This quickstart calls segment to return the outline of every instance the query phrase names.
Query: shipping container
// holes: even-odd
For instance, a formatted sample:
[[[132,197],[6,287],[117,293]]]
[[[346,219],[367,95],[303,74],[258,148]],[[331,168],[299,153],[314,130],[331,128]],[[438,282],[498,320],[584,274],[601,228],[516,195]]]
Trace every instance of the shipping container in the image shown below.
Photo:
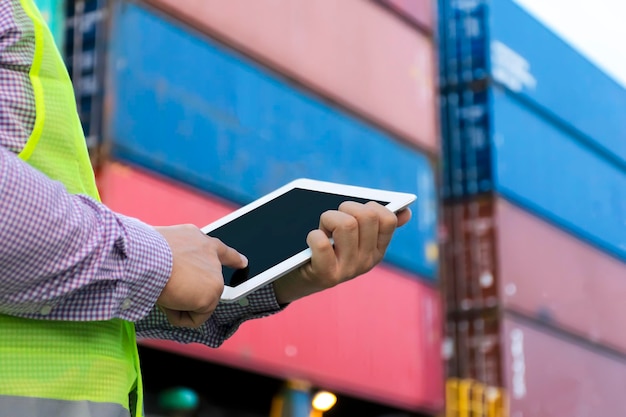
[[[475,380],[487,385],[497,387],[504,387],[503,362],[501,351],[501,323],[497,314],[480,313],[473,315],[448,316],[445,325],[446,338],[443,346],[449,347],[443,352],[447,363],[448,378],[454,378]]]
[[[441,356],[441,336],[442,318],[439,292],[413,277],[385,265],[380,265],[366,275],[332,289],[295,302],[284,311],[274,316],[248,322],[218,350],[195,344],[188,345],[158,341],[144,341],[145,345],[282,378],[304,378],[315,384],[361,398],[407,409],[441,410],[443,398],[443,360]],[[235,206],[162,177],[118,163],[111,163],[103,166],[96,176],[104,204],[114,210],[155,225],[190,223],[201,226],[234,210]]]
[[[485,0],[441,0],[441,26],[443,33],[441,37],[441,82],[445,89],[458,89],[461,84],[480,84],[492,81],[504,87],[528,106],[542,113],[588,147],[610,159],[622,168],[626,170],[626,120],[623,116],[623,110],[626,106],[626,88],[614,80],[512,0],[489,1]]]
[[[623,400],[623,394],[626,389],[626,359],[581,343],[564,335],[527,321],[517,316],[508,315],[502,318],[484,316],[458,320],[455,324],[457,345],[462,355],[450,360],[458,362],[461,379],[485,380],[487,385],[494,381],[499,381],[504,386],[510,409],[506,415],[513,417],[559,417],[566,416],[589,417],[621,417],[626,415],[626,404]]]
[[[446,289],[446,310],[451,313],[490,309],[502,309],[511,310],[626,354],[626,334],[623,330],[626,313],[626,264],[594,248],[500,197],[490,196],[479,199],[445,205],[443,216],[447,237],[443,252],[445,265],[442,269],[442,280]]]
[[[577,344],[573,341],[511,317],[503,322],[502,335],[505,354],[504,371],[506,380],[505,385],[509,391],[511,414],[532,417],[554,417],[569,416],[592,417],[618,417],[626,415],[626,404],[623,400],[623,394],[626,389],[626,360],[622,357],[618,357]]]
[[[405,24],[371,0],[313,1],[289,0],[253,1],[241,0],[146,0],[151,4],[204,33],[211,35],[240,50],[333,101],[337,102],[412,144],[433,154],[438,154],[438,138],[435,75],[435,45],[432,38]],[[432,21],[432,0],[417,0],[418,7],[411,7],[408,2],[393,2],[412,16],[429,25]]]
[[[447,200],[494,191],[577,236],[619,258],[626,259],[626,173],[599,154],[593,152],[566,132],[542,117],[501,89],[495,88],[478,94],[466,89],[462,94],[450,93],[446,95],[447,116],[456,120],[449,123],[447,130],[449,140],[446,146],[446,163],[449,183],[443,188]]]
[[[54,38],[57,48],[63,52],[65,33],[66,28],[65,26],[66,22],[65,15],[65,0],[35,0],[35,3]]]
[[[96,179],[101,199],[103,203],[113,210],[155,226],[161,226],[181,224],[193,224],[200,228],[230,213],[241,206],[190,187],[183,183],[174,181],[157,173],[134,167],[117,162],[107,161],[96,172]]]
[[[385,5],[404,18],[413,23],[417,24],[419,28],[430,34],[433,32],[436,13],[435,0],[377,0],[381,3]]]
[[[67,34],[65,44],[65,59],[69,74],[72,80],[77,104],[77,110],[80,118],[88,148],[92,161],[92,165],[97,166],[99,158],[99,146],[102,141],[103,128],[102,123],[104,99],[104,85],[107,30],[107,20],[110,0],[77,0],[67,2],[65,13],[67,17]]]
[[[116,9],[110,43],[109,71],[110,86],[109,108],[110,144],[115,156],[162,173],[242,205],[298,177],[304,177],[414,193],[419,197],[413,208],[414,218],[398,231],[387,253],[386,260],[421,276],[435,279],[437,262],[436,223],[436,196],[433,170],[426,156],[310,95],[303,93],[240,56],[219,46],[210,40],[197,37],[136,5],[130,3]]]

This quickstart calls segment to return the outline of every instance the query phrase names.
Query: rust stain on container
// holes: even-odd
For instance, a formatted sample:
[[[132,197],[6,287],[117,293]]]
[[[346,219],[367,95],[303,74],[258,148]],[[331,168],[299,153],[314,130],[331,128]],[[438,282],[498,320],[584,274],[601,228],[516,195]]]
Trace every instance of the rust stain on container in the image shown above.
[[[462,312],[498,308],[500,304],[498,289],[499,283],[497,272],[497,242],[495,208],[491,197],[479,199],[474,199],[463,202],[443,205],[443,219],[448,236],[444,244],[444,254],[443,283],[446,289],[446,307],[449,312]]]
[[[449,237],[444,246],[445,266],[442,270],[446,296],[445,303],[449,312],[463,312],[494,308],[512,310],[611,348],[626,353],[626,332],[622,331],[626,315],[626,264],[588,245],[562,230],[499,197],[488,197],[467,202],[448,204],[444,207],[444,220]]]
[[[446,323],[446,338],[452,345],[453,349],[447,358],[447,376],[479,381],[490,386],[504,386],[502,367],[502,352],[500,336],[500,322],[497,315],[487,314],[474,314],[456,318],[448,319]]]
[[[242,0],[147,0],[146,2],[205,33],[220,39],[338,103],[433,155],[439,153],[438,138],[438,119],[435,87],[436,67],[433,39],[403,23],[393,14],[371,1],[358,0],[326,1],[270,0],[261,2]]]

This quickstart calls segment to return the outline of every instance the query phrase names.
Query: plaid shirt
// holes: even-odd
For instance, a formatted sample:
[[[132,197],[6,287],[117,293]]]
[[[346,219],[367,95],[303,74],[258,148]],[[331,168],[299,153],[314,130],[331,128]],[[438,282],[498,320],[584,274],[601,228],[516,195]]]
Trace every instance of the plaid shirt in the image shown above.
[[[22,161],[16,156],[25,146],[35,122],[35,101],[29,75],[35,45],[32,23],[20,6],[20,0],[1,0],[0,6],[0,314],[39,319],[78,321],[106,320],[117,318],[135,322],[139,338],[169,339],[184,343],[196,342],[217,347],[246,320],[269,315],[280,310],[270,285],[248,297],[247,303],[219,305],[209,321],[199,329],[185,329],[172,326],[154,305],[171,272],[172,254],[164,238],[151,227],[137,220],[113,212],[102,204],[87,196],[68,194],[63,185],[48,178]]]

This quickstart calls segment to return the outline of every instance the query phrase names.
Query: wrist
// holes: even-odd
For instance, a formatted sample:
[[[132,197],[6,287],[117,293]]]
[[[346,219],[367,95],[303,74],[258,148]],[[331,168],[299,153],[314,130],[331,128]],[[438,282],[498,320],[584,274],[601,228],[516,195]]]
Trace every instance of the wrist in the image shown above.
[[[306,279],[301,269],[297,269],[280,278],[272,283],[277,302],[281,305],[287,304],[309,295],[313,294],[322,290],[319,286],[313,285],[310,280]]]

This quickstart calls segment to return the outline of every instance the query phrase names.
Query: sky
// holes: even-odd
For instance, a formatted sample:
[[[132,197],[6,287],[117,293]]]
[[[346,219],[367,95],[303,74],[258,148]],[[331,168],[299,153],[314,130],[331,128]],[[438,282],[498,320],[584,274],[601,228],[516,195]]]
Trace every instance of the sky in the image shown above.
[[[584,55],[626,88],[626,0],[514,0]]]

